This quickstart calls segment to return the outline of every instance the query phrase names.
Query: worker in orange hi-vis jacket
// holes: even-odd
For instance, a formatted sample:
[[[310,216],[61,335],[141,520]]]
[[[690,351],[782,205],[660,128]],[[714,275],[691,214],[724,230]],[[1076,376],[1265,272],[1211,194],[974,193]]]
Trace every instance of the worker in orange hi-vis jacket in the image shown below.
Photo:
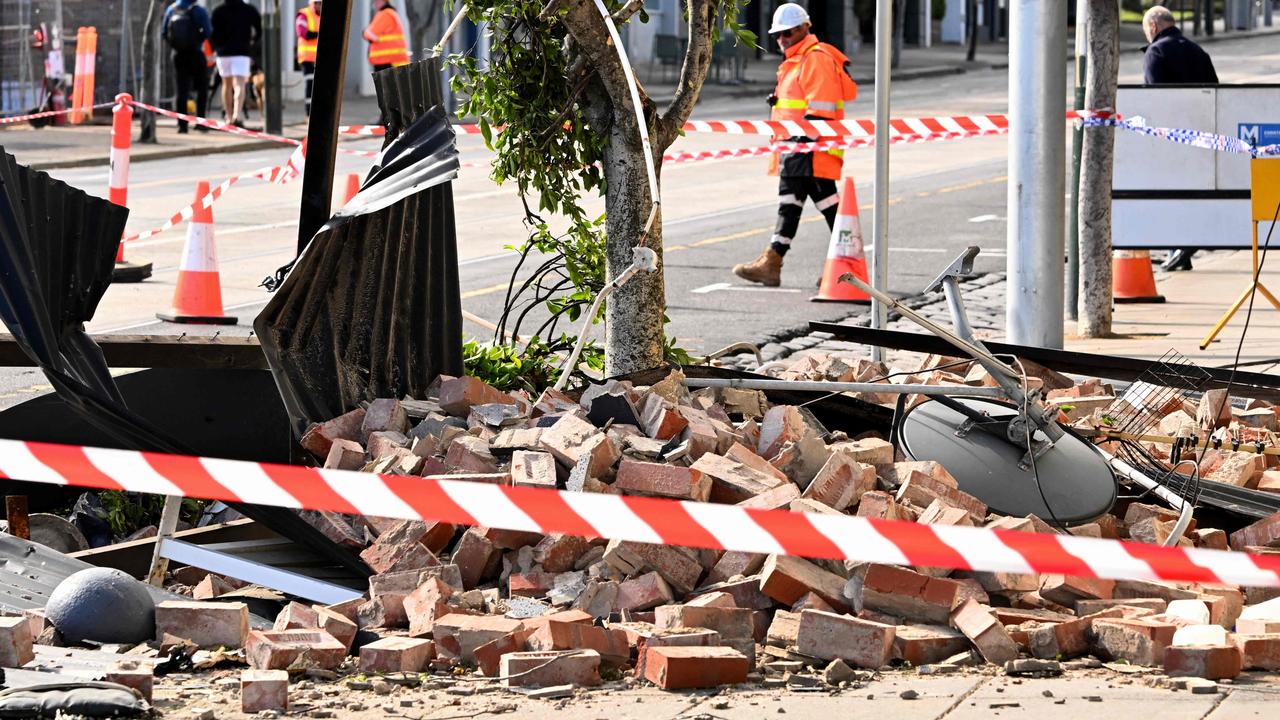
[[[308,4],[299,10],[295,16],[296,52],[297,69],[302,72],[304,81],[305,113],[309,118],[313,91],[315,66],[317,54],[322,5],[321,0],[310,0]]]
[[[793,3],[785,3],[776,9],[769,32],[785,55],[778,71],[776,91],[768,100],[772,108],[771,119],[776,121],[839,120],[844,119],[844,105],[856,99],[857,87],[847,71],[849,58],[834,46],[821,42],[810,31],[810,19],[803,7]],[[780,175],[778,220],[770,244],[755,261],[735,266],[732,271],[741,278],[770,287],[778,287],[784,258],[795,236],[806,199],[810,199],[825,218],[829,228],[834,225],[839,203],[837,182],[842,176],[843,150],[837,148],[812,152],[774,153],[769,173]],[[785,139],[790,142],[810,142],[816,139],[802,134]]]
[[[410,59],[403,24],[399,15],[389,0],[374,0],[375,11],[372,20],[363,32],[363,37],[369,42],[368,59],[375,72],[391,67],[407,65]]]

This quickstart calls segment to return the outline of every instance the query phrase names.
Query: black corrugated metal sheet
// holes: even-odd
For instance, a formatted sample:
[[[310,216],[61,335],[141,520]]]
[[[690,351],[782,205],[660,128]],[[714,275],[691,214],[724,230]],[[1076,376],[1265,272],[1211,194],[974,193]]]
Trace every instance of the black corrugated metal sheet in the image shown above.
[[[310,422],[325,421],[378,397],[425,397],[428,385],[439,373],[462,373],[462,331],[454,211],[450,181],[457,175],[458,162],[453,132],[440,105],[440,65],[436,58],[374,74],[380,102],[391,119],[388,140],[381,158],[355,199],[316,235],[254,325],[298,434]]]

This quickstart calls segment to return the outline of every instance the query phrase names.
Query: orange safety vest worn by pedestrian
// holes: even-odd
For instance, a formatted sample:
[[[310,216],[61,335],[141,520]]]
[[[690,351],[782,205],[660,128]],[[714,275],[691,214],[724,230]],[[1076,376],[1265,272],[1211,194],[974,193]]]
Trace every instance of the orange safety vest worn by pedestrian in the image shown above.
[[[296,55],[298,63],[312,63],[316,62],[318,43],[318,37],[310,39],[303,37],[298,37]],[[297,13],[306,20],[306,28],[309,33],[318,33],[320,25],[320,13],[316,12],[311,5],[307,5]]]
[[[775,92],[777,98],[770,119],[796,121],[808,118],[839,120],[844,119],[844,105],[856,99],[857,87],[844,68],[849,61],[847,56],[834,46],[818,41],[815,35],[809,34],[802,41],[785,50],[785,58],[778,70],[778,80]],[[812,177],[837,179],[841,177],[844,151],[840,148],[811,153]],[[774,154],[774,165],[771,170],[776,169],[778,155]]]
[[[399,16],[393,8],[383,8],[377,12],[363,34],[365,39],[369,41],[368,60],[372,66],[401,66],[409,64],[409,55],[402,25]]]

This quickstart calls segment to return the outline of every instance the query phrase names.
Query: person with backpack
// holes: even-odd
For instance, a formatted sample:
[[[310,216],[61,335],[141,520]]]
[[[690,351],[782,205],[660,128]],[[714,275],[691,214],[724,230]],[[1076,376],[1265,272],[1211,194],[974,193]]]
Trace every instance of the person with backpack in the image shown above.
[[[175,72],[175,109],[179,112],[189,113],[188,102],[193,89],[196,97],[195,115],[205,117],[208,94],[208,81],[206,61],[202,48],[205,41],[211,38],[213,29],[209,13],[194,0],[178,0],[167,8],[163,17],[162,34],[172,51],[172,61]],[[188,133],[188,122],[179,119],[178,132],[182,134]],[[197,131],[207,132],[207,128],[197,125]]]
[[[222,101],[227,120],[237,127],[244,127],[242,116],[247,83],[251,72],[253,50],[262,33],[261,17],[259,11],[244,0],[224,0],[212,13],[212,41],[217,57],[218,72],[223,81],[222,88]]]
[[[775,10],[769,32],[783,52],[784,59],[778,71],[776,91],[767,99],[772,108],[771,119],[776,121],[823,120],[843,120],[845,105],[856,99],[857,87],[847,71],[849,58],[834,46],[821,42],[810,31],[810,19],[804,8],[794,3],[785,3]],[[796,234],[806,199],[811,200],[825,218],[829,229],[834,226],[839,204],[837,182],[842,176],[843,150],[837,148],[810,152],[774,153],[770,173],[780,175],[778,220],[770,244],[756,260],[733,267],[734,275],[772,288],[779,285],[783,260]],[[793,135],[787,142],[813,142],[815,138]]]

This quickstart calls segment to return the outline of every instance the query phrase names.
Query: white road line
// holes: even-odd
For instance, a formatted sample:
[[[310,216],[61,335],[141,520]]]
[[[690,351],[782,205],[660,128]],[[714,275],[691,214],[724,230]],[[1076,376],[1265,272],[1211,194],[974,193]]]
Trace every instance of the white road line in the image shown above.
[[[1005,219],[1001,216],[992,214],[985,214],[968,218],[968,222],[973,223],[982,223],[994,221],[999,221]]]
[[[761,292],[768,293],[798,293],[803,292],[799,289],[793,288],[778,288],[735,285],[727,282],[721,282],[693,289],[690,292],[694,294],[706,294],[714,292],[725,291]]]

